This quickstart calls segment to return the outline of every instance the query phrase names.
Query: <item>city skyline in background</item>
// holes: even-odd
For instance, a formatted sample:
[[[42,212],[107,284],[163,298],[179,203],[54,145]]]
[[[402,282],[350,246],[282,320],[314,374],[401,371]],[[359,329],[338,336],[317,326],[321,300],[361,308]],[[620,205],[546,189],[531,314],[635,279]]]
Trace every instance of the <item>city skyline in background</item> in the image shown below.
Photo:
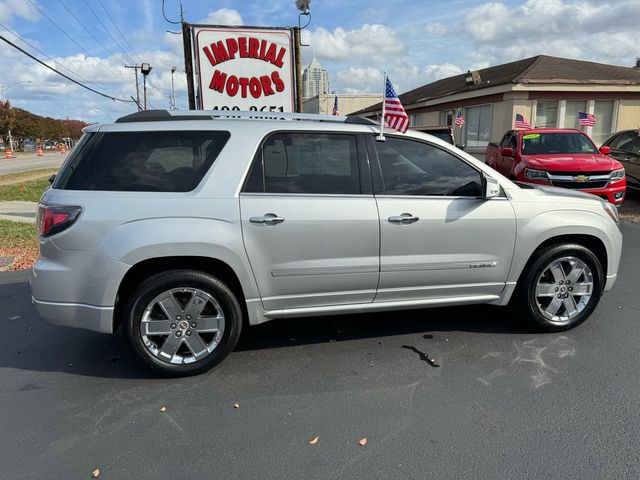
[[[621,0],[614,2],[541,0],[490,2],[477,0],[455,0],[448,2],[371,1],[346,3],[333,0],[311,2],[311,23],[303,32],[303,68],[308,67],[314,55],[329,74],[331,91],[342,93],[377,93],[381,88],[383,71],[387,70],[399,93],[451,75],[540,54],[587,60],[630,67],[640,53],[640,36],[635,21],[640,5],[640,0]],[[187,109],[186,89],[181,37],[166,30],[179,30],[179,25],[168,23],[162,16],[161,1],[143,0],[135,3],[116,0],[0,0],[0,34],[42,60],[95,89],[123,99],[135,96],[135,75],[125,64],[148,62],[154,67],[148,78],[149,108],[170,108],[171,68],[176,65],[175,82],[178,109]],[[115,102],[81,89],[4,43],[0,46],[5,65],[0,74],[1,93],[12,105],[55,118],[72,118],[92,122],[106,122],[135,110],[135,104]],[[275,0],[266,5],[259,2],[218,1],[213,9],[209,3],[184,0],[185,21],[196,23],[230,25],[297,26],[298,16],[293,0]],[[169,20],[179,21],[178,1],[165,0],[165,14]]]

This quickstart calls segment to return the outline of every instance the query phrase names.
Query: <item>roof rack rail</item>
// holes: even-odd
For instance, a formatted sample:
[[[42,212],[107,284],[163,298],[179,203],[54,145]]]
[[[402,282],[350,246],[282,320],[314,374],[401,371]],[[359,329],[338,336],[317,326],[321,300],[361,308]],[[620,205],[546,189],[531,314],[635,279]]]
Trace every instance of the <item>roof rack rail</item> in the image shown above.
[[[252,111],[208,110],[187,111],[147,110],[134,113],[118,118],[114,123],[143,122],[168,121],[171,120],[203,120],[219,118],[244,119],[283,120],[313,121],[368,125],[377,125],[373,120],[359,116],[340,116],[297,113],[268,112]]]

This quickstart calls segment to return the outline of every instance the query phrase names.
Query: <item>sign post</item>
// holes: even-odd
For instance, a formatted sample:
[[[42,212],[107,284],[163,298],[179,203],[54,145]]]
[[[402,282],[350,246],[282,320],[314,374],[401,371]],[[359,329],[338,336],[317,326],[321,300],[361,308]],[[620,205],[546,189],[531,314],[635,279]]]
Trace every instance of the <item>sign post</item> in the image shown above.
[[[190,25],[193,38],[197,85],[197,108],[207,110],[246,110],[270,112],[293,112],[300,106],[296,102],[296,83],[294,77],[296,70],[294,55],[294,28],[235,27]],[[188,79],[194,77],[187,72]],[[185,59],[187,54],[185,42]]]

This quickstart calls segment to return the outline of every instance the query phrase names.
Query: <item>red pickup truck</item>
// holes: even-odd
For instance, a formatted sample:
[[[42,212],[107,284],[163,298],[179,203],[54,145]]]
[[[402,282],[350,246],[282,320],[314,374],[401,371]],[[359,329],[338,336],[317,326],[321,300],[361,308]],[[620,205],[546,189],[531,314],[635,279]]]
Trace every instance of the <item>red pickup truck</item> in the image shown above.
[[[576,189],[597,195],[613,204],[618,205],[623,202],[626,189],[625,171],[622,164],[608,155],[611,151],[609,147],[602,147],[598,150],[590,138],[580,130],[570,129],[529,129],[507,131],[500,144],[490,143],[485,151],[485,162],[505,176],[517,181]]]

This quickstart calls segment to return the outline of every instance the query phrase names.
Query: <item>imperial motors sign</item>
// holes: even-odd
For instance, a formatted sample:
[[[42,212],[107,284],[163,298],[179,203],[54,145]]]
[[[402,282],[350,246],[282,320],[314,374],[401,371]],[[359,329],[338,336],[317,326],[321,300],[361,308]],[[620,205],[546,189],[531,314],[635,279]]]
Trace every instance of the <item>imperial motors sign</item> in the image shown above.
[[[292,33],[290,29],[268,29],[245,27],[231,28],[225,27],[193,26],[193,34],[196,53],[199,108],[206,110],[242,110],[291,112],[295,111],[295,89]]]

